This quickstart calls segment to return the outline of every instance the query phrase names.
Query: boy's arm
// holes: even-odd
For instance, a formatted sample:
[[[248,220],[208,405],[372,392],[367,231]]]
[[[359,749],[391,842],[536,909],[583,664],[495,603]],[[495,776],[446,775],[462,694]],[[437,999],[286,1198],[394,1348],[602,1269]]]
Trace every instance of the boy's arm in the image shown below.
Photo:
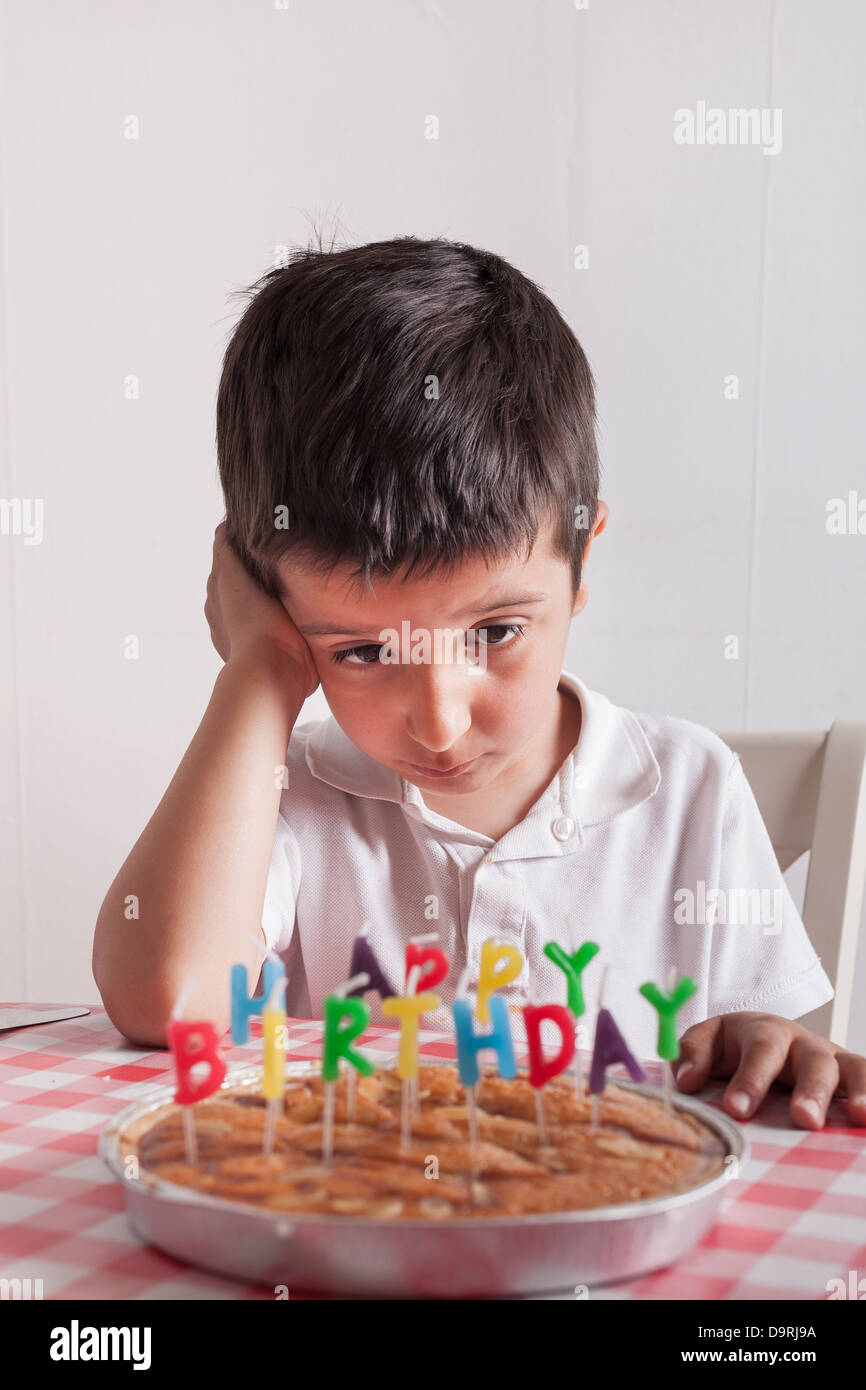
[[[287,745],[306,695],[295,663],[273,648],[243,653],[220,671],[206,713],[160,804],[111,885],[98,915],[93,948],[93,973],[108,1014],[118,1029],[134,1042],[155,1047],[166,1047],[165,1024],[184,980],[193,976],[196,983],[186,1002],[185,1015],[211,1018],[221,1033],[229,1026],[229,970],[234,961],[245,961],[251,980],[257,980],[263,957],[249,939],[265,940],[260,920],[281,794],[281,780],[274,771],[285,763]],[[137,899],[137,916],[126,916],[127,901]]]
[[[212,1019],[221,1033],[230,1025],[229,968],[241,959],[255,981],[263,959],[249,939],[264,941],[262,913],[282,787],[275,770],[284,766],[289,739],[304,701],[318,686],[318,673],[309,648],[283,605],[267,594],[251,577],[227,541],[224,522],[216,529],[205,611],[215,648],[226,664],[218,676],[206,713],[160,804],[114,880],[99,911],[91,966],[109,1018],[131,1041],[155,1047],[166,1047],[166,1022],[185,980],[195,978],[184,1013]]]

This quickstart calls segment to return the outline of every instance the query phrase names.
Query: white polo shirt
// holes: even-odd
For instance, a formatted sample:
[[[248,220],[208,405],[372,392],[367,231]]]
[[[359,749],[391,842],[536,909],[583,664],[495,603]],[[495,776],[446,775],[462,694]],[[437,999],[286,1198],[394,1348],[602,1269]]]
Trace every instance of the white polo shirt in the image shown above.
[[[391,984],[404,992],[406,944],[413,935],[435,931],[452,964],[448,979],[437,988],[443,1007],[422,1020],[424,1027],[452,1030],[450,1008],[461,972],[469,961],[477,969],[481,943],[491,936],[518,945],[526,962],[522,978],[502,991],[510,1006],[528,1002],[530,981],[536,1002],[566,1002],[566,975],[543,954],[544,944],[553,940],[572,953],[588,938],[601,948],[583,974],[586,1007],[580,1045],[591,1046],[603,965],[607,966],[603,998],[636,1056],[656,1057],[657,1013],[637,987],[650,980],[666,991],[671,967],[695,980],[698,989],[677,1015],[678,1036],[693,1023],[720,1013],[756,1010],[794,1019],[833,998],[833,990],[791,898],[739,759],[714,732],[685,719],[629,712],[563,671],[559,688],[581,701],[582,722],[578,743],[523,820],[496,841],[430,811],[419,788],[363,753],[331,718],[302,725],[291,736],[262,918],[268,944],[283,958],[289,979],[285,1006],[292,1017],[321,1017],[323,998],[348,978],[354,936],[366,921],[372,924],[369,939]],[[376,993],[368,992],[372,1022],[384,1022]]]

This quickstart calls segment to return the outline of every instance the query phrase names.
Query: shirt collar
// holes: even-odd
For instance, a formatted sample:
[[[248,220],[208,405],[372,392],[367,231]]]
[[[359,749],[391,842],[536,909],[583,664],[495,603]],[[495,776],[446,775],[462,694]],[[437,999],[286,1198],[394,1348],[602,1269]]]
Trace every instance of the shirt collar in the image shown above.
[[[574,820],[577,835],[560,843],[563,854],[576,848],[573,838],[581,844],[583,828],[603,823],[643,802],[656,792],[661,782],[661,771],[637,716],[590,689],[574,675],[563,670],[558,687],[575,696],[581,703],[582,721],[577,744],[519,826],[508,832],[500,844],[534,821],[542,832],[537,843],[550,853],[550,815]],[[426,808],[420,790],[393,770],[376,762],[354,744],[332,716],[314,726],[306,743],[306,764],[314,777],[338,789],[354,795],[400,803],[411,813],[438,825],[453,825]],[[519,835],[522,854],[532,853],[526,834]],[[489,845],[489,838],[467,831],[470,838]]]

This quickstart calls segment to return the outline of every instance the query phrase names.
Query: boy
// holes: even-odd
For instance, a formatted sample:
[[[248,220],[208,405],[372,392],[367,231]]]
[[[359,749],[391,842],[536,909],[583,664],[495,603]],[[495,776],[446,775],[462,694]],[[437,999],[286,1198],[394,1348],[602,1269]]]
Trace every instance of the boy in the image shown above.
[[[792,1086],[791,1116],[801,1127],[821,1127],[833,1091],[847,1095],[850,1124],[866,1125],[866,1062],[792,1022],[834,993],[792,903],[739,761],[715,734],[688,721],[622,710],[560,667],[571,620],[586,605],[585,563],[609,513],[599,497],[593,378],[576,338],[545,294],[504,260],[463,244],[408,237],[336,252],[302,251],[258,282],[226,352],[217,406],[217,444],[228,521],[217,529],[205,612],[223,665],[205,716],[163,799],[105,897],[96,928],[92,968],[109,1015],[130,1040],[164,1047],[166,1018],[185,979],[195,977],[187,1007],[228,1027],[228,967],[241,958],[256,979],[267,947],[286,961],[289,1015],[320,1016],[322,998],[347,978],[353,938],[366,921],[386,976],[401,993],[406,941],[434,929],[453,966],[430,1027],[448,1027],[456,981],[490,935],[519,945],[528,968],[505,992],[508,1002],[565,999],[565,977],[542,952],[550,939],[570,950],[589,937],[603,948],[589,973],[583,1046],[590,1045],[604,962],[605,999],[637,1056],[655,1056],[656,1016],[637,986],[688,973],[699,987],[680,1013],[679,1086],[697,1090],[709,1074],[732,1077],[723,1103],[739,1119],[752,1113],[775,1078]],[[751,895],[776,904],[772,916],[734,925],[731,914],[682,910],[711,888],[717,903]],[[333,718],[294,729],[301,707],[320,682]]]

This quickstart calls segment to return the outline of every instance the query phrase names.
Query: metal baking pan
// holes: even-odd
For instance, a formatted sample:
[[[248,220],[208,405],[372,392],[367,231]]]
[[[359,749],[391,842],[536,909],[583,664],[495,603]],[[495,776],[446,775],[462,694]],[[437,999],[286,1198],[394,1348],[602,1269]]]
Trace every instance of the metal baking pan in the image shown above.
[[[375,1220],[345,1215],[291,1215],[207,1195],[143,1172],[137,1180],[125,1177],[119,1142],[121,1134],[135,1120],[173,1100],[174,1084],[148,1089],[146,1095],[120,1112],[101,1132],[99,1154],[124,1187],[127,1212],[132,1228],[141,1238],[178,1259],[244,1281],[295,1292],[386,1298],[437,1298],[502,1297],[570,1291],[639,1277],[671,1264],[702,1239],[717,1221],[731,1169],[736,1173],[749,1156],[744,1131],[726,1115],[686,1095],[674,1093],[674,1107],[702,1121],[719,1137],[727,1156],[722,1172],[686,1192],[639,1202],[560,1213],[531,1214],[504,1219],[480,1218]],[[260,1066],[229,1071],[222,1086],[261,1088],[262,1070]],[[317,1074],[321,1064],[311,1061],[286,1062],[286,1077]],[[662,1089],[616,1077],[616,1085],[661,1099]]]

